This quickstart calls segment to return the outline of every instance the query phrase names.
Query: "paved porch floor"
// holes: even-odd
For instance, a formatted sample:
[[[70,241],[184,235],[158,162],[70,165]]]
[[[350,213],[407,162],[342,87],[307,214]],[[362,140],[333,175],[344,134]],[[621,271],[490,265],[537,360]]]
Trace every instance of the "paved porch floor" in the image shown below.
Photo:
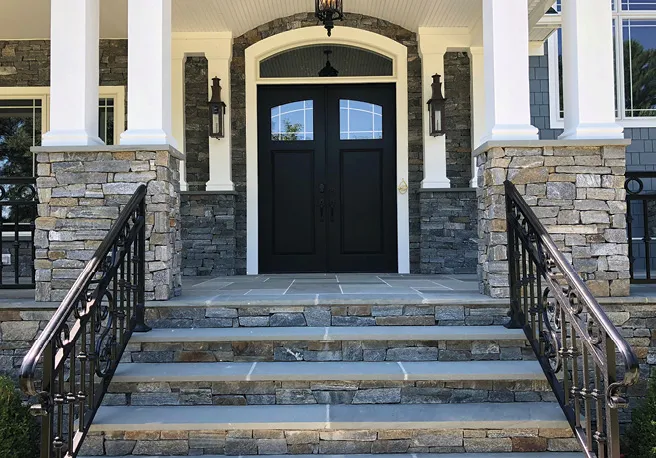
[[[405,304],[432,303],[454,303],[489,304],[508,303],[508,299],[493,299],[478,292],[478,280],[476,274],[430,275],[374,274],[350,274],[292,274],[216,277],[183,277],[182,295],[166,302],[151,302],[155,306],[208,305],[269,305],[282,304],[287,305],[328,304],[391,303]],[[627,303],[638,302],[656,303],[656,285],[632,285],[630,298],[598,298],[601,303]],[[35,306],[33,290],[0,290],[0,308],[7,307],[16,308]],[[54,307],[60,303],[40,303],[38,307]]]

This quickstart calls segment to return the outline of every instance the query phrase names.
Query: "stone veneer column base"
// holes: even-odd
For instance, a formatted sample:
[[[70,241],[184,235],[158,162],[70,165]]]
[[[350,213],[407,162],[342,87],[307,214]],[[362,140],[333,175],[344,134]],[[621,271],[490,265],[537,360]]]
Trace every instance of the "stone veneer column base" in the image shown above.
[[[519,192],[534,211],[561,250],[584,280],[595,296],[628,296],[630,283],[624,181],[626,140],[588,140],[566,141],[540,141],[488,142],[476,150],[479,182],[478,194],[479,236],[479,266],[480,292],[495,297],[509,297],[505,195],[503,183],[507,179],[516,185]]]
[[[195,192],[191,191],[182,193],[181,209],[183,250],[182,255],[182,271],[184,276],[198,276],[217,275],[224,276],[235,275],[236,241],[235,234],[235,208],[236,192],[210,191]]]
[[[478,259],[477,202],[476,189],[464,188],[446,188],[442,189],[419,189],[421,219],[420,254],[422,274],[448,274],[475,273]]]
[[[120,211],[140,184],[147,184],[146,211],[146,300],[166,300],[181,293],[181,257],[179,165],[184,155],[168,145],[150,146],[46,147],[33,148],[37,161],[39,203],[35,237],[36,301],[58,301],[62,300],[119,215]]]

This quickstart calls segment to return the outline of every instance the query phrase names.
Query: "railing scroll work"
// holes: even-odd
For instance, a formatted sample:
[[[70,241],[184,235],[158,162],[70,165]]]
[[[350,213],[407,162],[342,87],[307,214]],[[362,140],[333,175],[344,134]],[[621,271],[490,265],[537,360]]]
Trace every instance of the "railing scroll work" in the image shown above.
[[[146,187],[142,185],[136,190],[107,235],[70,290],[46,327],[23,360],[20,376],[21,387],[26,394],[38,397],[38,403],[32,407],[32,412],[41,417],[41,458],[60,458],[77,456],[94,417],[97,412],[125,348],[133,332],[145,332],[150,329],[144,324],[146,219],[145,214]]]
[[[618,409],[627,406],[625,390],[637,381],[639,373],[638,361],[634,352],[610,320],[578,274],[574,270],[541,223],[511,182],[505,181],[506,196],[509,268],[511,306],[509,327],[523,329],[565,414],[587,457],[620,458],[620,446]],[[617,377],[616,357],[621,359],[621,379]]]

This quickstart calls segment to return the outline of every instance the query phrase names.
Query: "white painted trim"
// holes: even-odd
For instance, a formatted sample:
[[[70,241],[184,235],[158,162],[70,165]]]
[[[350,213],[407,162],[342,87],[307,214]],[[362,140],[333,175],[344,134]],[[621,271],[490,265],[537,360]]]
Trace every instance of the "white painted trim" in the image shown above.
[[[234,190],[231,174],[231,146],[232,142],[231,127],[231,85],[230,64],[232,56],[233,32],[203,33],[172,33],[172,63],[173,79],[172,110],[173,136],[177,140],[180,151],[186,155],[184,93],[184,68],[186,57],[203,56],[208,60],[208,89],[212,84],[212,79],[215,75],[221,78],[222,96],[227,105],[225,121],[226,137],[220,140],[209,139],[210,178],[206,185],[207,191],[230,191]],[[181,179],[181,191],[186,191],[188,187],[186,180],[186,168],[185,161],[181,161],[180,173]]]
[[[293,30],[272,36],[253,45],[245,50],[246,93],[246,120],[247,132],[246,144],[247,194],[247,274],[252,275],[259,273],[258,170],[257,102],[257,84],[282,84],[283,79],[259,78],[259,62],[264,59],[287,49],[318,44],[345,45],[363,48],[387,56],[393,60],[394,77],[376,78],[336,78],[330,81],[334,84],[352,84],[356,82],[396,82],[397,130],[397,183],[408,182],[408,93],[407,70],[407,48],[403,44],[372,32],[341,26],[339,35],[335,34],[332,38],[327,37],[324,27],[317,26]],[[398,192],[397,197],[398,267],[398,273],[410,273],[409,206],[409,195]],[[292,81],[296,84],[326,84],[317,77]]]
[[[564,129],[564,118],[560,116],[559,91],[560,91],[558,69],[558,33],[553,33],[547,41],[548,57],[549,89],[549,97],[550,129]],[[656,127],[656,117],[645,117],[627,118],[617,117],[616,123],[625,128],[652,128]],[[615,92],[616,102],[616,106],[622,107],[624,102],[624,76],[621,66],[616,64],[614,69],[616,81],[621,81],[616,86],[617,90]],[[619,57],[618,61],[622,62],[624,58],[624,51],[621,38],[621,27],[615,27],[614,45],[615,49],[615,55]],[[631,15],[632,17],[637,16],[642,19],[656,19],[656,14],[651,14],[647,15],[642,13],[638,15]],[[623,12],[623,17],[627,14]],[[621,109],[617,112],[622,113]]]
[[[50,127],[50,113],[49,109],[50,103],[50,87],[46,86],[32,87],[4,87],[0,86],[0,99],[24,99],[29,98],[42,100],[42,132],[44,133],[48,131]],[[114,144],[118,145],[121,133],[125,130],[125,86],[99,86],[99,98],[114,98]]]

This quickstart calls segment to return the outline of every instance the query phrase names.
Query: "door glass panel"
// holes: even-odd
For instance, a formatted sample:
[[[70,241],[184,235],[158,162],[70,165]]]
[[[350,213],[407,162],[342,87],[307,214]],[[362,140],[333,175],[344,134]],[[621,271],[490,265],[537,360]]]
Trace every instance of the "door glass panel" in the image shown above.
[[[340,100],[340,140],[346,140],[383,139],[383,129],[382,125],[383,117],[382,107],[378,105],[365,102],[350,100]]]
[[[291,103],[275,107],[271,109],[271,133],[273,141],[310,141],[314,140],[313,123],[313,100],[306,100]]]

